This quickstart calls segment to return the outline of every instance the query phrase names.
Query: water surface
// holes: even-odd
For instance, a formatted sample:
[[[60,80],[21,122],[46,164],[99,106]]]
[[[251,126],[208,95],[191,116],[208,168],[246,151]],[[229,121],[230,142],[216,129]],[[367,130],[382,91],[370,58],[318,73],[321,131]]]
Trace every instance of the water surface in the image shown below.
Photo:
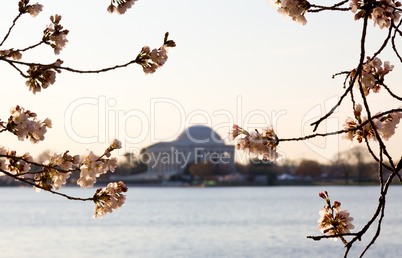
[[[307,235],[318,235],[317,227],[318,211],[326,204],[317,196],[320,191],[327,190],[332,198],[341,202],[343,208],[349,210],[357,228],[361,228],[372,215],[377,205],[378,187],[369,186],[360,187],[352,186],[313,187],[241,187],[209,188],[146,188],[130,187],[125,205],[118,211],[107,215],[102,219],[93,219],[92,215],[94,207],[93,203],[72,201],[44,192],[37,194],[30,188],[0,188],[0,249],[0,257],[252,257],[342,257],[344,250],[341,242],[324,240],[317,242],[306,238]],[[402,200],[402,187],[395,186],[390,189],[382,235],[366,257],[399,257],[400,240],[402,236]],[[66,187],[64,193],[86,197],[92,196],[96,189],[81,189],[73,187]],[[356,251],[351,253],[350,257],[357,257],[358,253],[369,240],[367,236],[357,245]]]

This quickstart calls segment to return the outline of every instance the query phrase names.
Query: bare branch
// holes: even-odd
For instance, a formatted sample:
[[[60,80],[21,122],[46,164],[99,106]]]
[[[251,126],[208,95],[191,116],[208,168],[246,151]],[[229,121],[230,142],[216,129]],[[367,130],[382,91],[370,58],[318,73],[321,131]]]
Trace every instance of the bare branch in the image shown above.
[[[15,25],[17,20],[21,17],[23,13],[20,12],[13,21],[12,24],[9,29],[7,33],[0,44],[0,46],[2,46],[9,36],[12,30]]]
[[[365,57],[365,43],[366,37],[369,12],[367,12],[365,16],[363,24],[363,28],[360,47],[361,48],[360,53],[360,60],[358,65],[357,68],[356,74],[349,86],[345,91],[336,105],[326,114],[318,120],[312,123],[311,126],[315,126],[314,127],[313,131],[316,131],[320,123],[326,119],[334,113],[337,107],[339,107],[343,100],[352,89],[353,86],[357,78],[360,77]]]
[[[41,66],[45,68],[50,68],[57,69],[66,70],[70,72],[85,74],[93,74],[105,72],[113,70],[120,68],[126,67],[130,65],[135,63],[139,63],[139,61],[138,56],[137,58],[126,63],[125,64],[117,65],[111,67],[95,70],[82,70],[74,69],[69,67],[57,66],[53,64],[30,63],[20,61],[12,60],[6,60],[9,62],[21,65],[30,66]]]
[[[341,6],[349,2],[348,0],[345,0],[331,6],[323,6],[312,4],[310,4],[310,8],[316,8],[314,9],[309,9],[308,12],[315,13],[323,11],[348,11],[352,9],[349,7],[342,8],[338,7]]]
[[[392,97],[400,101],[402,101],[402,97],[400,97],[395,94],[390,90],[388,86],[383,83],[381,85],[385,88]]]

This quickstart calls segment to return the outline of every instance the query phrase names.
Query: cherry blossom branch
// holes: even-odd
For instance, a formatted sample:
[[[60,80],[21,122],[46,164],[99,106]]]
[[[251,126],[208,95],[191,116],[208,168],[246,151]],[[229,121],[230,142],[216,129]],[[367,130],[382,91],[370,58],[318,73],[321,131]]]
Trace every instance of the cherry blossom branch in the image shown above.
[[[126,63],[96,70],[81,70],[68,67],[60,66],[55,65],[54,63],[52,64],[45,64],[39,63],[25,62],[14,60],[8,60],[0,58],[0,60],[2,60],[6,61],[10,63],[22,65],[27,66],[40,66],[44,68],[51,69],[56,69],[65,70],[70,72],[86,74],[94,74],[106,72],[117,69],[126,67],[132,64],[141,62],[140,61],[140,60],[137,56],[137,58]]]
[[[94,199],[93,197],[89,198],[82,198],[70,196],[53,190],[44,188],[44,187],[31,182],[28,180],[24,178],[19,177],[18,175],[14,175],[2,169],[0,169],[1,172],[10,177],[14,178],[14,179],[35,187],[44,190],[53,194],[61,196],[66,198],[70,200],[89,201],[93,201]]]
[[[346,244],[346,249],[344,255],[346,258],[354,242],[358,240],[360,241],[362,237],[367,231],[370,227],[373,222],[375,221],[382,210],[385,204],[385,197],[386,193],[382,193],[382,194],[379,199],[379,204],[373,216],[368,222],[359,232],[355,233],[351,233],[347,232],[347,233],[325,235],[315,236],[307,236],[307,238],[312,239],[316,241],[318,241],[322,239],[330,239],[347,236],[354,236],[354,238]]]
[[[311,126],[315,126],[314,127],[313,131],[316,131],[320,123],[330,117],[341,104],[343,100],[352,89],[353,86],[357,78],[360,76],[362,69],[365,57],[365,42],[367,31],[368,17],[368,13],[367,13],[364,19],[361,40],[360,49],[360,59],[359,63],[357,67],[356,75],[353,77],[352,81],[349,86],[345,91],[343,95],[341,96],[339,100],[335,105],[329,112],[319,119],[311,124]]]
[[[376,210],[373,216],[368,222],[362,229],[362,230],[357,233],[356,237],[351,240],[346,247],[347,247],[346,251],[345,252],[344,257],[347,257],[347,255],[351,248],[354,242],[358,240],[360,241],[362,236],[365,234],[372,224],[378,217],[381,212],[381,216],[378,223],[376,234],[373,238],[369,245],[373,243],[377,237],[377,233],[379,234],[380,232],[378,228],[379,226],[380,228],[382,221],[383,216],[384,218],[385,201],[386,195],[393,178],[397,174],[393,171],[389,176],[386,182],[382,188],[381,186],[381,193],[379,198],[379,202]],[[363,256],[366,250],[359,256],[361,257]]]
[[[382,221],[385,215],[384,210],[385,212],[385,201],[388,190],[393,178],[397,174],[394,170],[389,176],[386,183],[383,185],[380,179],[381,191],[379,199],[379,203],[375,212],[372,217],[360,231],[356,233],[336,234],[332,235],[314,236],[310,236],[306,237],[316,241],[320,240],[324,238],[330,238],[346,236],[356,236],[346,244],[346,250],[344,256],[346,258],[354,242],[358,240],[360,241],[362,237],[367,231],[379,216],[379,219],[376,232],[372,239],[361,254],[360,257],[362,257],[369,248],[375,241],[378,237],[380,233],[381,229]],[[382,151],[381,149],[380,157],[379,176],[382,176],[382,162],[383,164],[382,155]]]
[[[81,70],[63,66],[59,65],[55,65],[55,63],[50,64],[46,64],[30,62],[26,62],[15,60],[9,60],[5,58],[0,56],[0,60],[9,62],[11,64],[17,64],[27,66],[41,66],[45,68],[58,69],[62,70],[66,70],[70,72],[81,73],[85,74],[86,73],[102,73],[121,68],[123,68],[135,63],[142,65],[148,58],[144,56],[144,48],[137,56],[135,59],[123,64],[113,66],[96,70]],[[175,47],[176,45],[173,40],[168,40],[169,32],[165,32],[164,44],[167,47]],[[44,43],[43,40],[42,42],[27,48],[18,51],[24,51],[40,45]]]
[[[59,172],[64,173],[68,173],[73,172],[80,171],[80,168],[78,167],[71,169],[65,170],[60,168],[55,165],[50,165],[42,164],[38,163],[26,158],[23,157],[25,156],[16,156],[5,154],[0,154],[0,158],[5,158],[12,159],[18,162],[19,161],[24,161],[24,162],[35,166],[40,167],[47,169],[53,169],[58,171]],[[24,173],[17,174],[17,175],[34,174],[40,173],[44,171],[42,169],[41,171],[33,172],[31,171]]]
[[[84,188],[91,187],[96,183],[96,178],[109,171],[114,172],[117,165],[117,158],[111,158],[111,152],[122,147],[120,141],[114,140],[101,156],[97,156],[91,151],[80,161],[79,155],[71,156],[67,151],[63,153],[50,152],[48,160],[41,164],[34,161],[28,152],[21,156],[16,156],[16,151],[0,146],[0,176],[8,176],[20,182],[33,186],[36,191],[44,190],[71,200],[91,201],[95,203],[94,218],[101,217],[107,213],[120,208],[125,201],[125,193],[127,189],[123,182],[110,183],[104,188],[99,188],[91,198],[79,198],[70,196],[56,191],[63,185],[73,172],[79,172],[80,174],[77,184]],[[33,93],[39,92],[55,82],[56,74],[63,70],[71,72],[87,74],[105,72],[129,66],[134,63],[141,65],[145,74],[152,73],[164,65],[167,59],[168,48],[177,46],[174,41],[168,39],[168,33],[165,34],[163,45],[157,49],[151,49],[145,45],[135,59],[123,64],[96,70],[80,70],[62,66],[63,61],[59,59],[55,63],[47,64],[20,61],[22,57],[21,52],[29,51],[43,44],[50,45],[56,55],[69,43],[66,37],[69,32],[60,24],[61,16],[57,14],[54,16],[50,16],[51,24],[46,27],[40,42],[21,49],[8,49],[0,50],[0,61],[4,61],[19,72],[21,76],[29,80],[25,83]],[[47,129],[52,127],[51,120],[47,118],[43,121],[37,119],[36,114],[17,105],[10,110],[11,114],[7,122],[0,121],[0,133],[7,131],[17,136],[20,141],[29,139],[33,144],[43,140]],[[0,44],[0,48],[9,37],[18,20],[23,14],[28,13],[35,18],[42,10],[43,6],[38,3],[30,5],[28,0],[19,0],[18,5],[19,13],[14,19],[6,34]],[[133,5],[136,0],[112,0],[112,4],[108,7],[108,11],[114,11],[109,8],[114,7],[117,13],[122,14]],[[25,74],[19,66],[28,66],[28,70]],[[31,165],[38,167],[39,171],[31,171]]]
[[[301,137],[289,138],[278,138],[278,142],[295,141],[301,141],[317,137],[324,137],[333,135],[337,135],[349,132],[352,132],[362,128],[370,122],[367,120],[365,121],[364,121],[355,128],[345,129],[332,132],[324,133],[317,133]],[[372,119],[379,118],[380,118],[389,114],[395,113],[402,112],[402,108],[396,108],[398,109],[393,109],[383,112],[377,114],[372,117]]]
[[[55,18],[51,15],[51,20],[54,27],[59,29],[54,31],[48,27],[45,31],[42,41],[29,47],[19,50],[9,49],[11,50],[0,51],[0,61],[6,61],[21,74],[21,76],[29,80],[25,83],[33,93],[39,92],[55,82],[56,78],[56,72],[59,73],[63,70],[76,73],[85,74],[96,74],[106,72],[117,69],[123,68],[135,63],[141,65],[145,74],[153,73],[164,65],[168,58],[167,54],[168,48],[175,47],[176,43],[172,40],[167,39],[170,33],[166,32],[164,37],[163,44],[160,48],[151,50],[148,46],[144,46],[135,59],[126,63],[100,69],[94,70],[81,70],[69,67],[62,66],[63,61],[59,59],[55,62],[50,64],[46,64],[20,61],[21,57],[21,52],[34,48],[44,43],[50,45],[54,50],[56,54],[63,48],[68,40],[64,37],[68,34],[68,30],[62,30],[63,27],[59,24],[62,16],[56,15]],[[28,66],[29,68],[26,76],[16,65]],[[54,41],[55,43],[50,43],[50,41]],[[9,59],[11,56],[14,60]]]
[[[360,92],[362,96],[363,101],[367,115],[369,123],[373,130],[376,138],[379,143],[381,149],[388,159],[390,164],[393,169],[393,171],[395,170],[395,166],[392,159],[391,155],[389,154],[383,141],[375,125],[374,124],[371,114],[371,112],[362,86],[360,82],[359,81],[359,86]]]
[[[274,3],[278,6],[278,12],[305,26],[307,21],[304,15],[308,12],[319,12],[327,10],[334,11],[353,11],[355,20],[363,19],[363,23],[360,42],[360,56],[357,68],[350,71],[336,73],[332,78],[341,75],[346,75],[343,85],[345,90],[338,101],[329,112],[311,124],[314,133],[320,124],[333,114],[338,107],[342,104],[346,96],[350,94],[355,119],[347,118],[344,130],[325,133],[316,133],[302,137],[285,139],[279,138],[272,132],[275,137],[267,137],[257,131],[252,134],[235,125],[230,133],[230,138],[234,138],[239,134],[245,135],[244,139],[236,145],[236,149],[247,149],[251,152],[261,151],[261,145],[276,146],[282,141],[302,141],[316,137],[326,137],[332,135],[345,134],[344,137],[353,141],[354,137],[360,142],[365,141],[368,150],[372,157],[378,164],[378,175],[380,187],[380,194],[377,207],[372,217],[358,233],[350,233],[349,229],[355,227],[349,222],[354,219],[349,217],[349,212],[340,210],[340,203],[331,204],[327,192],[319,194],[328,204],[320,212],[321,216],[319,230],[328,235],[318,236],[307,236],[315,240],[340,238],[346,245],[344,256],[346,258],[353,244],[362,237],[378,218],[376,232],[359,257],[364,256],[367,251],[375,242],[380,235],[382,223],[385,213],[385,203],[387,192],[393,179],[396,175],[402,183],[399,172],[402,168],[402,157],[396,167],[384,141],[389,139],[395,132],[396,126],[402,118],[401,108],[389,110],[372,116],[367,97],[370,92],[378,92],[382,86],[393,97],[401,102],[402,98],[393,93],[390,88],[384,82],[384,76],[393,70],[393,66],[387,60],[382,67],[382,61],[377,57],[386,49],[391,39],[391,48],[402,63],[402,58],[396,46],[396,36],[402,36],[401,25],[402,3],[397,0],[345,0],[331,6],[323,6],[312,4],[305,0],[296,0],[292,1],[278,0]],[[374,54],[365,61],[366,55],[366,43],[369,18],[380,29],[387,28],[388,32],[382,43]],[[363,100],[363,105],[368,117],[362,117],[362,105],[355,102],[353,86],[356,86]],[[378,141],[379,157],[375,154],[368,140]],[[383,176],[383,168],[391,172],[385,183]],[[343,236],[354,236],[348,243]],[[350,7],[344,7],[348,2],[350,3]]]

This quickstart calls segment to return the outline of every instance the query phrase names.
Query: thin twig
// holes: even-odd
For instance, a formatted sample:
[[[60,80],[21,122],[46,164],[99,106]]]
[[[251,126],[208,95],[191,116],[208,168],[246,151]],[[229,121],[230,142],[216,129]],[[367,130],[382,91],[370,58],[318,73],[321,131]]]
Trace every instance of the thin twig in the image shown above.
[[[6,59],[1,59],[0,57],[0,60],[4,60],[5,61],[20,73],[21,76],[25,78],[29,78],[29,76],[24,74],[14,63],[8,61],[10,60]]]
[[[23,13],[20,12],[13,21],[12,24],[4,38],[0,44],[0,46],[2,46],[9,36],[11,32],[11,31],[15,25],[17,20],[21,17]]]
[[[390,90],[388,86],[383,83],[381,85],[385,88],[392,97],[400,101],[402,101],[402,97],[400,97],[395,94]]]
[[[361,46],[359,65],[358,65],[356,73],[349,86],[339,100],[335,106],[326,114],[318,120],[312,123],[311,126],[315,126],[314,127],[313,131],[316,131],[320,123],[326,119],[334,113],[337,107],[339,107],[343,100],[351,90],[357,78],[360,76],[362,69],[365,57],[365,41],[367,32],[367,28],[369,12],[366,12],[365,18],[364,18],[362,35],[361,40]]]
[[[291,138],[280,138],[279,137],[278,142],[295,141],[301,141],[317,137],[324,137],[334,135],[338,135],[340,134],[358,130],[363,128],[365,125],[369,123],[369,121],[367,120],[363,122],[360,125],[355,128],[340,130],[332,132],[326,133],[317,133],[301,137]],[[402,108],[397,108],[399,109],[392,109],[375,115],[371,118],[379,118],[388,114],[399,112],[402,112]]]
[[[388,31],[388,34],[382,45],[378,50],[371,58],[372,59],[373,59],[383,51],[387,45],[390,38],[391,38],[392,31],[392,27],[391,25]]]
[[[117,65],[110,67],[105,68],[96,70],[80,70],[62,66],[57,66],[53,64],[30,63],[14,60],[6,60],[9,62],[21,65],[30,66],[41,66],[45,68],[51,68],[55,69],[66,70],[70,72],[72,72],[84,74],[90,74],[101,73],[113,70],[120,68],[126,67],[132,64],[140,62],[139,61],[139,57],[137,57],[137,58],[126,63],[125,64]]]
[[[402,19],[395,28],[394,34],[391,39],[392,47],[392,48],[394,51],[397,57],[399,58],[400,62],[402,62],[402,58],[399,53],[396,47],[395,41],[396,35],[396,34],[398,31],[400,35],[402,34],[400,30],[399,29],[400,25],[401,27],[402,21]]]
[[[319,12],[327,10],[334,11],[348,11],[352,9],[350,7],[344,8],[340,8],[338,7],[344,5],[344,4],[349,2],[349,0],[345,0],[331,6],[323,6],[312,4],[310,4],[310,8],[315,8],[317,9],[308,10],[308,12],[316,13]]]
[[[94,199],[93,197],[89,198],[84,198],[74,197],[49,189],[45,189],[45,188],[41,186],[31,182],[24,178],[21,178],[8,172],[1,169],[0,170],[1,172],[8,176],[13,178],[17,180],[25,183],[36,187],[49,192],[53,194],[61,196],[66,198],[70,200],[89,201],[93,201]]]

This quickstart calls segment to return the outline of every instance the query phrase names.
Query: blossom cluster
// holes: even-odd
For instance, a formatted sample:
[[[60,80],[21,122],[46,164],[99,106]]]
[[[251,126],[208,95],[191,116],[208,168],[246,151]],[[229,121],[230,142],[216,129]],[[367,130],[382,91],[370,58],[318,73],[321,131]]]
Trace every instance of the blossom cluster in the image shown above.
[[[367,96],[372,90],[374,93],[378,93],[382,84],[383,84],[385,75],[386,75],[393,70],[394,66],[389,63],[391,62],[386,61],[382,65],[382,61],[378,58],[371,59],[370,57],[367,57],[367,61],[362,68],[361,77],[357,79],[355,84],[359,87],[359,83],[362,85],[365,96]],[[357,69],[351,70],[350,79],[351,81],[356,75]]]
[[[319,193],[319,197],[323,198],[326,201],[327,205],[325,205],[323,209],[321,209],[319,213],[321,218],[317,222],[319,223],[318,230],[325,234],[332,235],[342,234],[346,233],[350,233],[350,229],[354,229],[354,225],[351,223],[354,219],[352,216],[351,218],[348,210],[342,210],[340,206],[341,206],[341,202],[335,201],[331,206],[331,202],[328,195],[328,191],[324,191],[326,192]],[[329,238],[329,239],[336,240],[339,238]]]
[[[104,154],[100,157],[96,155],[91,151],[85,156],[81,163],[80,170],[81,170],[80,177],[77,182],[77,184],[84,188],[91,187],[95,184],[96,178],[103,174],[107,173],[108,169],[109,171],[114,172],[117,165],[117,158],[110,158],[110,153],[112,150],[121,148],[121,142],[115,139],[108,149],[106,150]]]
[[[94,218],[101,218],[107,213],[111,213],[115,210],[119,209],[124,203],[127,197],[122,193],[128,190],[124,183],[120,181],[120,182],[109,183],[106,188],[99,188],[94,195],[93,199],[96,206],[94,212]]]
[[[44,140],[44,136],[47,131],[47,129],[52,127],[51,119],[47,118],[43,121],[38,120],[36,113],[26,110],[18,105],[10,109],[11,116],[10,116],[6,125],[0,125],[6,130],[16,135],[21,142],[25,139],[29,139],[32,143],[36,143]]]
[[[5,147],[1,146],[0,147],[0,170],[3,171],[7,172],[11,174],[16,175],[30,171],[31,167],[31,165],[32,164],[28,163],[33,161],[32,157],[29,153],[25,153],[22,157],[16,158],[16,151],[7,149]],[[4,176],[4,173],[0,172],[0,176]]]
[[[124,14],[124,13],[134,5],[137,0],[112,0],[110,5],[108,6],[107,11],[110,13],[116,13],[120,15]]]
[[[155,72],[156,70],[164,65],[168,58],[167,54],[168,48],[168,46],[164,44],[163,46],[162,46],[158,49],[153,49],[152,52],[148,46],[144,46],[141,51],[140,54],[140,64],[143,68],[144,73],[147,74],[151,74]]]
[[[14,60],[20,60],[22,57],[22,55],[20,51],[19,50],[9,49],[7,50],[0,50],[0,57],[7,58],[11,57]]]
[[[381,0],[377,1],[373,1],[372,6],[369,10],[369,18],[373,20],[374,26],[378,25],[380,29],[387,28],[391,26],[392,21],[395,25],[399,22],[401,15],[401,11],[396,8],[402,6],[401,2],[393,0]],[[366,12],[368,8],[367,9],[367,4],[365,4],[363,0],[351,0],[350,5],[352,12],[355,13],[354,19],[357,20],[365,17]]]
[[[278,13],[282,14],[284,18],[288,17],[288,16],[293,19],[292,20],[304,25],[308,22],[307,21],[304,15],[310,7],[310,3],[308,1],[304,0],[273,0],[274,4],[278,7]]]
[[[80,178],[77,183],[83,187],[93,186],[96,180],[95,178],[109,170],[114,171],[116,167],[117,159],[113,158],[106,159],[102,157],[105,156],[110,157],[110,152],[121,147],[121,142],[115,139],[102,156],[98,158],[91,151],[81,163],[79,155],[72,156],[67,151],[63,153],[57,152],[50,152],[49,159],[41,164],[34,163],[31,155],[28,152],[21,156],[16,156],[16,151],[8,150],[4,147],[0,146],[0,177],[10,173],[16,180],[20,179],[26,182],[32,181],[34,184],[34,189],[37,193],[42,189],[49,191],[52,190],[57,190],[66,183],[72,172],[81,170]],[[122,181],[117,183],[109,183],[106,188],[101,188],[97,190],[92,199],[96,205],[94,214],[94,218],[102,217],[104,215],[118,209],[124,204],[126,197],[122,192],[127,192],[127,188]],[[37,172],[31,172],[31,164],[42,167],[42,170]],[[31,174],[35,175],[34,179]],[[87,177],[84,181],[85,174]],[[87,175],[88,173],[93,175]]]
[[[48,27],[44,30],[43,39],[42,37],[43,42],[49,45],[54,49],[54,53],[57,55],[59,54],[61,50],[65,47],[68,42],[67,38],[65,37],[68,35],[69,31],[65,29],[63,31],[63,26],[59,24],[62,17],[60,15],[56,14],[55,16],[50,16],[51,24],[47,26]]]
[[[26,80],[26,85],[33,94],[36,94],[36,92],[41,92],[41,89],[46,89],[49,85],[53,85],[56,79],[56,72],[60,73],[62,71],[56,67],[60,67],[63,62],[62,60],[58,59],[57,61],[52,64],[48,65],[49,66],[36,64],[34,65],[30,65],[28,70],[27,71],[29,77],[27,81]]]
[[[19,8],[19,12],[22,13],[29,13],[32,17],[36,17],[43,9],[43,5],[37,3],[32,5],[29,5],[29,0],[22,0],[18,2]]]
[[[366,116],[362,117],[361,113],[362,111],[362,107],[360,104],[356,104],[354,113],[355,119],[348,117],[344,125],[344,130],[349,131],[343,137],[351,141],[356,137],[356,139],[360,144],[365,137],[368,140],[375,140],[376,138],[375,133],[372,127],[368,121]],[[391,136],[395,134],[395,130],[400,121],[402,117],[402,112],[394,112],[389,114],[381,116],[375,115],[376,118],[373,118],[372,121],[376,129],[380,135],[384,140],[388,140]]]
[[[255,155],[263,159],[267,159],[274,160],[279,157],[278,153],[276,152],[276,148],[278,144],[278,138],[274,131],[272,127],[268,127],[263,129],[261,133],[256,129],[253,131],[249,132],[235,124],[234,124],[231,131],[229,133],[229,140],[234,141],[237,137],[236,150],[246,150],[250,153]]]
[[[73,166],[78,167],[80,163],[80,159],[79,155],[72,156],[67,153],[70,151],[67,151],[63,153],[57,152],[50,152],[49,159],[42,163],[43,165],[43,173],[39,173],[35,174],[35,179],[38,187],[34,187],[35,191],[39,192],[41,188],[42,189],[51,189],[58,190],[62,185],[66,184],[67,179],[71,176],[71,170]]]

